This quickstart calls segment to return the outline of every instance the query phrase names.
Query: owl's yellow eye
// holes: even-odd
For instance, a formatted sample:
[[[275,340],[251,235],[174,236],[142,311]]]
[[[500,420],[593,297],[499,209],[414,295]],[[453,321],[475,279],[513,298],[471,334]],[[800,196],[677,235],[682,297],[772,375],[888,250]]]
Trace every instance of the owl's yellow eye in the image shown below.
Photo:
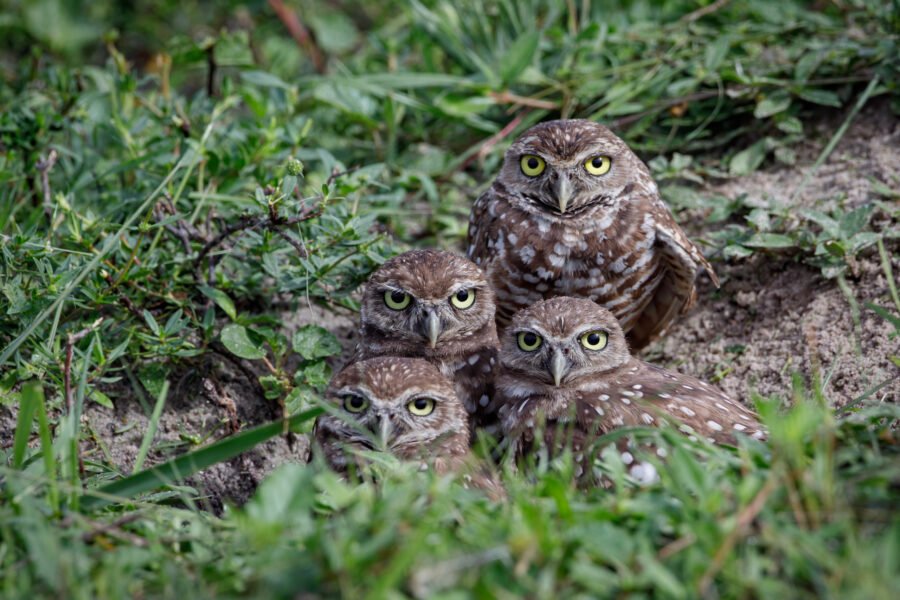
[[[393,310],[402,310],[409,306],[411,299],[410,295],[398,290],[387,290],[384,295],[384,300],[387,307]]]
[[[598,176],[603,175],[609,171],[611,167],[611,158],[607,156],[594,156],[586,161],[584,164],[585,169],[592,175]]]
[[[363,412],[368,408],[369,403],[367,399],[361,396],[350,394],[343,396],[343,408],[348,412],[357,414]]]
[[[534,332],[525,331],[519,333],[517,337],[518,347],[525,352],[532,352],[538,349],[542,343],[542,338]]]
[[[584,334],[580,337],[580,342],[584,348],[595,351],[601,350],[607,346],[608,336],[606,332],[597,330],[599,331],[591,331]]]
[[[453,306],[460,309],[466,309],[472,306],[475,301],[475,291],[473,290],[461,289],[463,290],[459,290],[450,297],[450,301]]]
[[[406,405],[409,412],[416,416],[427,416],[433,412],[436,404],[434,400],[430,398],[418,398],[411,401]]]
[[[520,161],[520,165],[523,173],[527,176],[532,177],[536,177],[542,173],[545,169],[546,165],[545,161],[541,157],[534,155],[523,155]]]

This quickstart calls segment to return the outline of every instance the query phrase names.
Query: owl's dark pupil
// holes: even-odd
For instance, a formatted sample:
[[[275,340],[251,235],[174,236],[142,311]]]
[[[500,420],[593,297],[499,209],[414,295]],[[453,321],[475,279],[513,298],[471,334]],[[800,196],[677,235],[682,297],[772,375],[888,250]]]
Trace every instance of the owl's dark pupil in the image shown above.
[[[591,333],[588,337],[588,343],[591,345],[598,345],[600,342],[600,338],[599,334],[595,333]]]
[[[533,157],[532,157],[528,159],[527,164],[530,169],[537,169],[539,165],[539,162],[537,158]]]
[[[596,168],[601,168],[603,165],[603,159],[599,157],[596,157],[592,159],[592,166]]]
[[[460,302],[465,302],[468,298],[470,293],[466,290],[461,290],[457,292],[456,297]]]
[[[356,396],[351,396],[349,399],[349,404],[352,408],[357,409],[362,408],[364,402],[363,398]]]
[[[402,303],[406,297],[406,294],[400,291],[394,291],[391,293],[391,297],[392,301],[398,304]]]
[[[537,337],[535,333],[528,332],[523,336],[523,340],[526,346],[533,346],[537,341]]]
[[[426,399],[419,398],[421,399],[416,399],[414,402],[414,406],[419,410],[424,410],[428,407],[428,403]]]

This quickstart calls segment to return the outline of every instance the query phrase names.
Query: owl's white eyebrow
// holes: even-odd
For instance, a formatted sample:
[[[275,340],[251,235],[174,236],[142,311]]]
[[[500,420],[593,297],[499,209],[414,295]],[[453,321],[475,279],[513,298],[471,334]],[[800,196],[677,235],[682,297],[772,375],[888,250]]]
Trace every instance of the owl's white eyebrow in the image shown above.
[[[341,399],[340,397],[346,395],[353,395],[360,396],[368,400],[372,396],[371,392],[367,387],[363,386],[355,386],[353,387],[345,387],[337,390],[336,395]]]
[[[446,397],[440,392],[436,390],[420,389],[409,391],[404,393],[398,398],[401,403],[405,404],[419,398],[428,398],[433,400],[439,404],[446,401]]]
[[[475,288],[482,289],[485,287],[485,283],[470,280],[466,280],[459,283],[455,286],[451,288],[451,295],[463,289],[470,289]]]
[[[609,337],[609,333],[606,328],[600,325],[590,326],[586,328],[579,330],[575,335],[575,337],[579,337],[588,333],[599,332],[605,334]]]
[[[388,283],[380,284],[381,289],[385,291],[395,291],[403,293],[412,296],[408,291],[397,285]]]

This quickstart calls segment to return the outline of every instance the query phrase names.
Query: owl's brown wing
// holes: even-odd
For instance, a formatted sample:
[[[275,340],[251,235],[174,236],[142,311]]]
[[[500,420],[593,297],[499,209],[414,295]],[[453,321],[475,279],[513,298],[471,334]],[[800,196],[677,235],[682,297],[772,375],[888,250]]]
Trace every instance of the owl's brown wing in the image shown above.
[[[730,398],[712,385],[692,377],[656,366],[633,358],[617,379],[613,390],[608,392],[610,404],[614,406],[624,405],[629,408],[630,418],[625,419],[626,424],[657,426],[664,420],[676,425],[680,430],[689,435],[699,435],[715,443],[735,444],[735,434],[739,433],[764,440],[766,433],[755,413],[741,403]]]
[[[488,245],[490,234],[493,228],[496,217],[492,216],[490,210],[490,204],[496,201],[496,190],[492,186],[478,197],[474,203],[470,212],[467,237],[467,257],[486,271],[488,271],[486,261],[490,261],[491,255]]]
[[[656,224],[654,250],[658,255],[664,274],[656,290],[634,325],[628,333],[629,346],[635,350],[641,349],[660,335],[676,317],[690,309],[696,298],[695,280],[698,268],[702,267],[709,275],[715,285],[719,287],[719,281],[712,267],[695,244],[685,235],[661,200],[656,199],[652,208]]]

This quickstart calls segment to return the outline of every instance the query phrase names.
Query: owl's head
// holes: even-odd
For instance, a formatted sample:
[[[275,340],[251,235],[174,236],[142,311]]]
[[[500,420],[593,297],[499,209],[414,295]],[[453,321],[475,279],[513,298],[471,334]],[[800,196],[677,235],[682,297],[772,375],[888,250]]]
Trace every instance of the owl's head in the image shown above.
[[[326,392],[326,398],[333,410],[317,419],[315,437],[326,451],[332,464],[344,464],[347,450],[386,450],[403,460],[441,456],[468,448],[469,432],[465,407],[457,397],[452,383],[434,366],[422,359],[390,357],[380,357],[352,363],[333,377]]]
[[[508,191],[510,196],[522,200],[526,208],[542,211],[558,218],[572,216],[591,206],[613,206],[621,197],[630,193],[636,183],[652,181],[648,169],[623,141],[604,126],[588,120],[574,119],[550,121],[538,124],[522,134],[508,150],[498,180]]]
[[[392,258],[373,273],[366,286],[361,308],[362,344],[377,347],[377,353],[422,356],[441,356],[465,351],[468,342],[490,339],[496,341],[494,294],[480,268],[470,261],[452,253],[434,250],[413,250]]]
[[[581,378],[607,372],[628,363],[630,355],[623,331],[610,311],[587,299],[567,297],[558,297],[538,302],[514,315],[510,324],[504,331],[501,341],[500,359],[504,372],[515,377],[558,387],[576,383]]]

